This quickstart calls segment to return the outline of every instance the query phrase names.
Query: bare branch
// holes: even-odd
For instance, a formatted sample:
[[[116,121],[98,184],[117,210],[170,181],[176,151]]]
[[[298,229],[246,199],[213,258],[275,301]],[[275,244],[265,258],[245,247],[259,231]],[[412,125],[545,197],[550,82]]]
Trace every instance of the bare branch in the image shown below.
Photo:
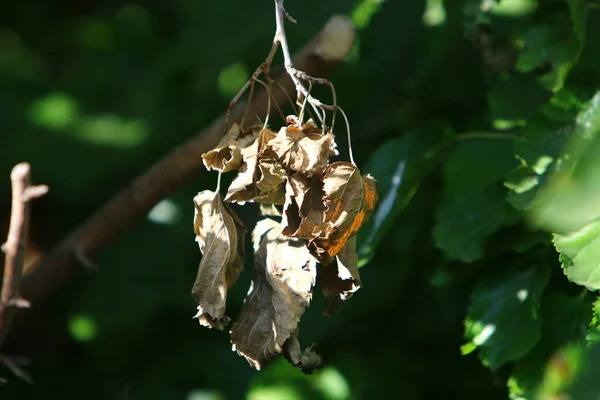
[[[7,242],[1,247],[5,254],[5,260],[2,287],[0,294],[0,348],[3,343],[11,324],[15,308],[26,308],[30,306],[30,302],[20,296],[20,285],[22,273],[29,218],[29,201],[45,194],[48,190],[48,186],[31,186],[30,164],[26,163],[20,163],[15,166],[11,172],[12,196],[11,216]],[[0,362],[7,366],[15,375],[31,383],[31,377],[8,356],[0,355]]]
[[[285,68],[294,83],[299,103],[301,97],[304,97],[304,102],[308,102],[325,130],[326,115],[325,110],[333,111],[331,127],[331,131],[335,122],[335,116],[337,111],[341,112],[344,118],[347,127],[349,154],[350,160],[354,164],[351,142],[350,130],[348,120],[344,112],[337,104],[336,94],[335,89],[332,83],[326,79],[314,77],[304,71],[299,70],[295,68],[291,58],[287,41],[284,24],[286,19],[296,23],[294,19],[290,17],[284,7],[284,0],[275,0],[276,30],[273,49],[277,43],[281,44]],[[334,17],[325,28],[323,32],[325,37],[328,29],[336,29],[343,32],[341,36],[338,31],[337,41],[330,42],[323,40],[322,45],[317,51],[326,59],[330,57],[335,58],[339,56],[338,52],[341,48],[344,55],[349,51],[354,39],[354,29],[347,30],[351,23],[342,17]],[[310,89],[313,83],[329,86],[332,93],[333,105],[326,104],[310,95]],[[298,121],[302,124],[304,112],[304,105],[302,105]],[[309,83],[309,89],[301,82],[303,80]],[[323,114],[319,111],[323,109]]]
[[[223,116],[187,142],[176,148],[115,195],[110,201],[64,239],[45,259],[34,271],[23,280],[22,292],[34,305],[57,292],[79,268],[81,262],[110,242],[121,233],[148,213],[152,207],[191,179],[204,172],[201,155],[216,146],[226,130],[229,121]],[[296,55],[293,61],[296,66],[310,75],[323,75],[339,64],[346,54],[341,52],[337,57],[324,57],[322,51],[324,43],[329,43],[339,32],[326,29]],[[268,94],[262,90],[253,96],[249,105],[237,104],[231,111],[231,118],[234,122],[242,117],[247,106],[248,119],[253,120],[258,116],[265,117]],[[294,91],[295,85],[285,73],[277,79],[284,91],[270,91],[274,102],[286,101],[287,91]],[[265,63],[253,74],[258,76],[262,71],[269,72],[271,60],[277,48],[275,42]],[[241,94],[233,100],[241,98]],[[245,87],[251,87],[249,82]]]
[[[7,241],[2,248],[5,253],[5,260],[2,287],[0,295],[0,347],[5,338],[12,319],[11,315],[7,310],[11,307],[25,308],[29,306],[29,302],[20,296],[19,287],[22,275],[25,246],[28,228],[29,210],[29,201],[42,195],[48,191],[48,186],[31,186],[30,166],[27,162],[15,165],[11,173],[12,195],[12,203],[10,224]]]

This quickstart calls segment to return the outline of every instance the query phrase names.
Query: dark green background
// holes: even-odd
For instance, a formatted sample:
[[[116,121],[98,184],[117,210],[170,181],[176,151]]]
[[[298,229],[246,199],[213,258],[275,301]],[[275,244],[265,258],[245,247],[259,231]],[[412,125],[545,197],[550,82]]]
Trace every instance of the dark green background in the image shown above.
[[[574,296],[581,290],[565,280],[547,235],[527,229],[520,212],[505,201],[507,190],[501,183],[519,164],[514,155],[526,153],[511,138],[554,95],[544,80],[564,59],[575,59],[569,46],[560,47],[560,27],[567,26],[569,38],[574,23],[548,22],[559,31],[557,38],[540,35],[526,66],[516,64],[518,38],[528,40],[524,31],[549,15],[570,18],[566,2],[509,1],[519,7],[490,14],[478,11],[484,2],[469,0],[426,0],[350,1],[286,0],[287,9],[299,24],[287,26],[290,46],[297,50],[315,35],[332,14],[349,14],[359,25],[357,41],[348,60],[329,76],[337,88],[338,99],[351,121],[355,161],[363,171],[375,174],[385,199],[400,164],[406,162],[404,179],[383,226],[365,226],[361,244],[373,229],[375,240],[370,252],[363,248],[362,259],[372,258],[361,271],[364,286],[334,318],[321,316],[323,298],[319,292],[301,322],[301,342],[315,347],[325,358],[326,369],[308,378],[281,360],[258,373],[232,351],[227,334],[202,328],[192,318],[196,306],[189,295],[200,257],[192,228],[194,194],[215,185],[216,173],[205,173],[170,196],[165,207],[176,212],[165,224],[143,219],[94,257],[98,272],[82,270],[56,297],[37,307],[25,322],[14,329],[3,351],[29,357],[33,387],[0,370],[9,383],[0,388],[1,399],[322,399],[504,399],[510,364],[492,373],[473,354],[462,356],[463,325],[475,281],[540,262],[551,270],[549,287]],[[221,114],[250,71],[264,60],[275,32],[272,0],[190,0],[138,2],[86,0],[31,1],[3,0],[0,4],[0,177],[0,213],[7,222],[10,202],[9,171],[16,162],[30,161],[36,182],[50,185],[50,194],[35,203],[31,229],[38,247],[47,250],[137,175]],[[584,54],[567,82],[580,100],[590,99],[600,82],[600,58],[591,38],[600,36],[598,7],[589,7]],[[237,315],[249,285],[251,265],[228,297],[228,315]],[[238,210],[249,226],[257,217],[257,207],[251,205]],[[347,159],[345,135],[338,120],[338,147]],[[551,352],[530,370],[539,372]]]

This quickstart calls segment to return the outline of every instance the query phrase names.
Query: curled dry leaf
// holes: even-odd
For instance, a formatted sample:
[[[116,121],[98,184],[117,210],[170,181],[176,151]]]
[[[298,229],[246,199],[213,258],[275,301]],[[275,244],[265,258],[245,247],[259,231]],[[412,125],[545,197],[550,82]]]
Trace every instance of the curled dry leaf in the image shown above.
[[[361,283],[358,268],[358,259],[355,248],[356,244],[356,235],[352,235],[348,240],[342,250],[337,254],[333,263],[320,266],[318,271],[317,284],[321,289],[326,299],[324,314],[331,315],[341,308],[344,302],[352,296],[361,287]]]
[[[316,274],[316,261],[304,244],[296,240],[286,238],[281,234],[282,226],[269,218],[259,222],[253,233],[255,256],[255,276],[241,313],[231,330],[232,348],[245,357],[252,366],[259,369],[284,351],[284,344],[296,331],[299,319],[310,302]]]
[[[216,170],[220,172],[227,172],[239,168],[242,163],[242,155],[241,150],[250,145],[257,139],[257,132],[251,132],[246,134],[242,133],[239,124],[233,124],[226,135],[223,137],[218,146],[206,153],[202,154],[203,163],[208,170]]]
[[[298,329],[288,339],[284,344],[283,353],[285,357],[291,364],[300,369],[306,374],[312,374],[314,370],[319,369],[323,367],[323,362],[322,358],[319,354],[312,350],[312,346],[306,348],[304,352],[301,351],[300,343],[297,338],[298,334]]]
[[[323,176],[323,188],[325,195],[325,214],[324,219],[328,225],[321,237],[312,240],[309,246],[317,258],[324,263],[331,262],[336,255],[341,251],[350,237],[356,233],[375,208],[378,200],[375,180],[370,175],[362,176],[356,166],[348,162],[335,162],[328,167]]]
[[[283,230],[283,234],[289,237],[307,239],[312,239],[320,236],[327,226],[324,214],[325,209],[323,201],[324,200],[323,183],[318,177],[313,177],[309,178],[299,173],[297,173],[287,179],[286,186],[286,198],[282,220]]]
[[[334,135],[330,132],[323,134],[314,130],[312,120],[302,128],[292,125],[281,128],[276,137],[268,142],[267,147],[275,153],[278,159],[286,168],[311,176],[322,173],[327,167],[329,157],[337,154],[335,147]]]
[[[261,157],[261,140],[269,135],[265,129],[254,143],[241,151],[244,162],[236,176],[229,187],[225,200],[231,202],[242,204],[246,202],[251,202],[271,204],[283,204],[285,196],[283,185],[285,178],[285,171],[280,164],[270,157]]]
[[[203,191],[194,197],[195,212],[194,227],[197,242],[203,255],[192,291],[192,295],[198,304],[198,311],[194,318],[199,318],[200,324],[212,328],[222,329],[228,320],[225,316],[226,297],[228,288],[235,282],[243,269],[244,241],[245,227],[234,212],[224,203],[220,194],[210,191]]]

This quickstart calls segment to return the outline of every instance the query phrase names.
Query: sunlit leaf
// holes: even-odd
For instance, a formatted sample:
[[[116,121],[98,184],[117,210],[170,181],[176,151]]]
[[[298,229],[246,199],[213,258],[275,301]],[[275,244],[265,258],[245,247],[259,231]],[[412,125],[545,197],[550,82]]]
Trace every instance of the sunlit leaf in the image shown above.
[[[468,353],[478,348],[479,356],[483,363],[494,370],[511,361],[516,361],[525,355],[539,342],[541,334],[540,301],[544,289],[549,279],[549,269],[545,266],[533,266],[521,271],[515,271],[498,276],[482,279],[476,285],[471,296],[471,301],[465,322],[465,337],[469,342],[462,347],[463,353]]]
[[[532,209],[530,216],[537,225],[554,232],[565,233],[579,229],[583,225],[595,219],[600,217],[600,206],[598,200],[600,193],[600,179],[597,172],[600,168],[600,112],[600,91],[586,105],[577,116],[575,129],[571,141],[563,152],[561,165],[556,170],[547,186],[539,194],[536,200],[537,206]]]
[[[355,165],[347,162],[336,162],[329,165],[323,177],[323,190],[325,194],[325,220],[328,225],[324,233],[318,238],[311,241],[310,246],[314,254],[320,261],[328,263],[342,250],[349,238],[356,233],[374,210],[379,199],[375,179],[369,175],[361,176]]]
[[[555,234],[553,241],[556,249],[560,254],[560,259],[564,272],[570,281],[586,287],[591,290],[596,290],[600,289],[600,219],[585,226],[580,230],[570,234],[564,235]]]
[[[246,358],[252,367],[259,369],[283,352],[286,341],[295,335],[299,320],[312,297],[312,290],[316,276],[316,261],[302,242],[282,236],[280,224],[270,219],[266,219],[259,222],[253,232],[253,243],[255,251],[255,275],[242,310],[231,330],[231,338],[233,349]]]

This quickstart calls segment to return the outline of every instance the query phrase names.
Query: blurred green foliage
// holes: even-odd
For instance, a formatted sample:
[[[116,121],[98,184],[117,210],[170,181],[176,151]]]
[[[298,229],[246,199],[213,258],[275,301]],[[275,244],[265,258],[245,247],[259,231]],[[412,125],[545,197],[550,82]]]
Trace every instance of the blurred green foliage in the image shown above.
[[[321,316],[323,297],[318,293],[301,323],[300,340],[323,354],[327,368],[307,377],[280,359],[258,373],[232,351],[227,335],[201,328],[192,318],[196,307],[189,295],[200,256],[192,231],[192,196],[215,185],[216,175],[206,173],[158,204],[149,215],[96,256],[97,273],[83,270],[49,304],[39,305],[13,332],[3,351],[29,357],[33,387],[0,368],[0,375],[10,380],[0,390],[1,399],[332,399],[548,399],[563,393],[577,400],[598,397],[600,385],[594,375],[599,365],[599,303],[588,289],[600,288],[599,170],[600,4],[597,0],[354,0],[286,0],[287,9],[299,22],[288,27],[289,44],[296,49],[313,37],[332,14],[350,14],[358,29],[357,41],[346,62],[331,75],[341,105],[350,117],[357,165],[379,181],[381,206],[358,236],[364,288],[332,319]],[[143,2],[3,0],[0,6],[0,167],[0,203],[6,223],[10,202],[8,172],[17,161],[31,162],[36,182],[49,184],[51,193],[34,204],[31,238],[45,251],[134,177],[225,111],[229,101],[270,48],[274,28],[272,0]],[[238,314],[250,280],[246,272],[229,296],[229,315]],[[238,209],[249,226],[257,219],[257,207]],[[338,132],[338,146],[346,159],[345,135]]]

